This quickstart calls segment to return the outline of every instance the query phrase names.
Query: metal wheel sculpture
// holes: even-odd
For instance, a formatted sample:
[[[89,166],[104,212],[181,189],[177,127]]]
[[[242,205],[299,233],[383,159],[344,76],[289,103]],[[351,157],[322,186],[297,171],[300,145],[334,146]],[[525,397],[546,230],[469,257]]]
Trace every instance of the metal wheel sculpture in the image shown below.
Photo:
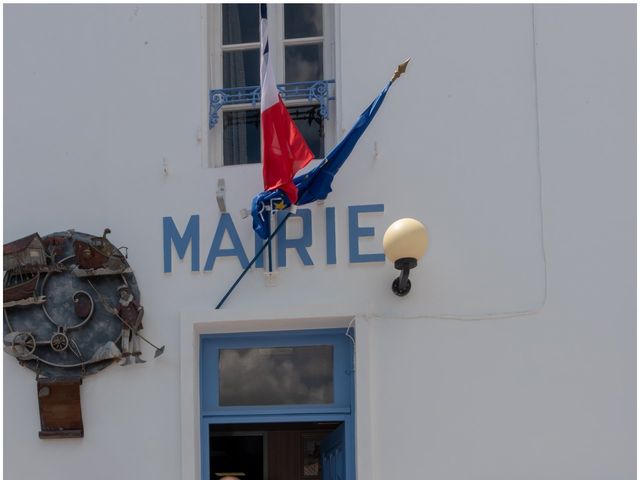
[[[123,350],[123,331],[135,338],[139,335],[143,310],[139,303],[140,295],[135,278],[125,256],[107,238],[108,228],[100,237],[70,230],[51,234],[41,238],[37,233],[4,246],[4,338],[5,352],[15,357],[21,364],[45,378],[81,377],[98,372],[127,354]],[[130,311],[137,313],[135,325],[127,325],[123,316]],[[127,353],[136,356],[136,363],[142,363],[139,351]],[[163,347],[156,350],[156,357],[163,352]],[[128,297],[120,294],[125,289]]]
[[[61,352],[67,349],[69,345],[69,341],[67,337],[64,333],[57,333],[53,335],[50,341],[50,345],[53,350],[57,352]]]
[[[27,332],[16,332],[17,334],[13,336],[10,340],[11,350],[14,356],[15,356],[19,359],[26,359],[30,357],[34,352],[36,347],[36,343],[35,339],[31,333]]]

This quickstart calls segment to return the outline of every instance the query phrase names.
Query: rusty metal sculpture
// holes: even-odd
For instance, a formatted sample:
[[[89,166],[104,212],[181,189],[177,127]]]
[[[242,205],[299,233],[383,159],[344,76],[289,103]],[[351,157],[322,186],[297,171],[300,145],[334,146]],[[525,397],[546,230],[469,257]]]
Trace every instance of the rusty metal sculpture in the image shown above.
[[[122,344],[122,355],[125,359],[122,366],[131,364],[131,356],[135,357],[135,363],[147,363],[139,357],[141,356],[139,340],[141,339],[155,349],[154,359],[164,352],[165,346],[158,347],[138,332],[142,329],[142,318],[144,310],[134,298],[131,288],[125,283],[118,288],[120,296],[118,306],[114,307],[108,302],[104,296],[99,293],[95,287],[89,282],[105,308],[113,313],[122,323],[122,332],[121,336]]]
[[[46,407],[48,400],[70,397],[65,394],[56,394],[57,389],[68,388],[68,382],[80,384],[82,377],[98,372],[115,362],[124,359],[123,365],[146,362],[141,358],[140,339],[154,346],[156,358],[164,352],[164,346],[156,347],[140,334],[144,309],[140,304],[140,294],[135,277],[127,261],[126,247],[117,248],[106,238],[111,230],[105,229],[101,237],[69,230],[41,237],[36,233],[4,245],[4,349],[22,365],[36,372],[39,384],[48,384],[39,391],[43,430],[39,433],[42,438],[55,437],[59,425],[54,421],[54,432],[43,422],[56,419],[50,413],[56,410]],[[78,411],[73,414],[73,427],[58,436],[83,436],[82,426],[78,427]],[[96,308],[96,302],[100,302],[104,308]]]
[[[50,259],[47,255],[44,243],[38,234],[35,233],[3,246],[3,256],[4,268],[7,273],[4,278],[3,293],[3,306],[7,308],[12,306],[21,305],[41,304],[45,301],[44,296],[36,296],[36,287],[41,273],[49,271],[51,264]]]
[[[125,256],[107,240],[107,234],[112,232],[107,227],[101,237],[78,238],[73,241],[73,246],[77,266],[72,270],[74,274],[80,277],[131,273],[131,270],[127,264]]]

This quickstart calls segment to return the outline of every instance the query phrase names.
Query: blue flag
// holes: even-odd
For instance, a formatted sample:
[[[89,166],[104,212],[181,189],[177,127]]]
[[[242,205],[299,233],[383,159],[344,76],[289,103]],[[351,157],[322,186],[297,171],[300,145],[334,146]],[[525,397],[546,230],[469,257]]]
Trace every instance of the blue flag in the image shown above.
[[[333,148],[322,162],[308,173],[297,176],[292,180],[298,189],[298,196],[297,205],[303,205],[319,200],[324,200],[332,190],[331,185],[334,177],[353,150],[358,141],[376,114],[382,103],[390,86],[394,82],[389,81],[380,93],[362,113],[346,136]],[[288,197],[282,190],[264,191],[254,197],[252,203],[253,228],[261,238],[266,239],[269,235],[268,218],[269,220],[268,206],[278,209],[287,208],[290,204]]]

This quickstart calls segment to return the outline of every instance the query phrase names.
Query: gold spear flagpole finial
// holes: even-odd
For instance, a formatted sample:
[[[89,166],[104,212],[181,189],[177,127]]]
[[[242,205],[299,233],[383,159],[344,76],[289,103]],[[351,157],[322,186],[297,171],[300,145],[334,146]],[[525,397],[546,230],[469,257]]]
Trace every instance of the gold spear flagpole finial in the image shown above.
[[[404,73],[405,73],[407,66],[411,59],[411,57],[410,57],[402,63],[398,65],[398,66],[395,71],[391,80],[392,83]]]

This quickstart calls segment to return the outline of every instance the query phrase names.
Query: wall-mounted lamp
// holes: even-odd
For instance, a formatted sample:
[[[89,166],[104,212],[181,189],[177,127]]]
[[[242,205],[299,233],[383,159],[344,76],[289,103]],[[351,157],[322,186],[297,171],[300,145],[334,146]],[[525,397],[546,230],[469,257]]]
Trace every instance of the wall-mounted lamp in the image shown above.
[[[383,246],[384,252],[387,258],[394,262],[395,268],[401,271],[401,275],[392,282],[392,289],[395,294],[399,296],[404,296],[411,290],[411,283],[409,279],[409,270],[417,266],[417,262],[424,254],[428,245],[428,235],[426,229],[422,223],[417,220],[410,218],[403,218],[392,223],[385,232],[383,239]]]

